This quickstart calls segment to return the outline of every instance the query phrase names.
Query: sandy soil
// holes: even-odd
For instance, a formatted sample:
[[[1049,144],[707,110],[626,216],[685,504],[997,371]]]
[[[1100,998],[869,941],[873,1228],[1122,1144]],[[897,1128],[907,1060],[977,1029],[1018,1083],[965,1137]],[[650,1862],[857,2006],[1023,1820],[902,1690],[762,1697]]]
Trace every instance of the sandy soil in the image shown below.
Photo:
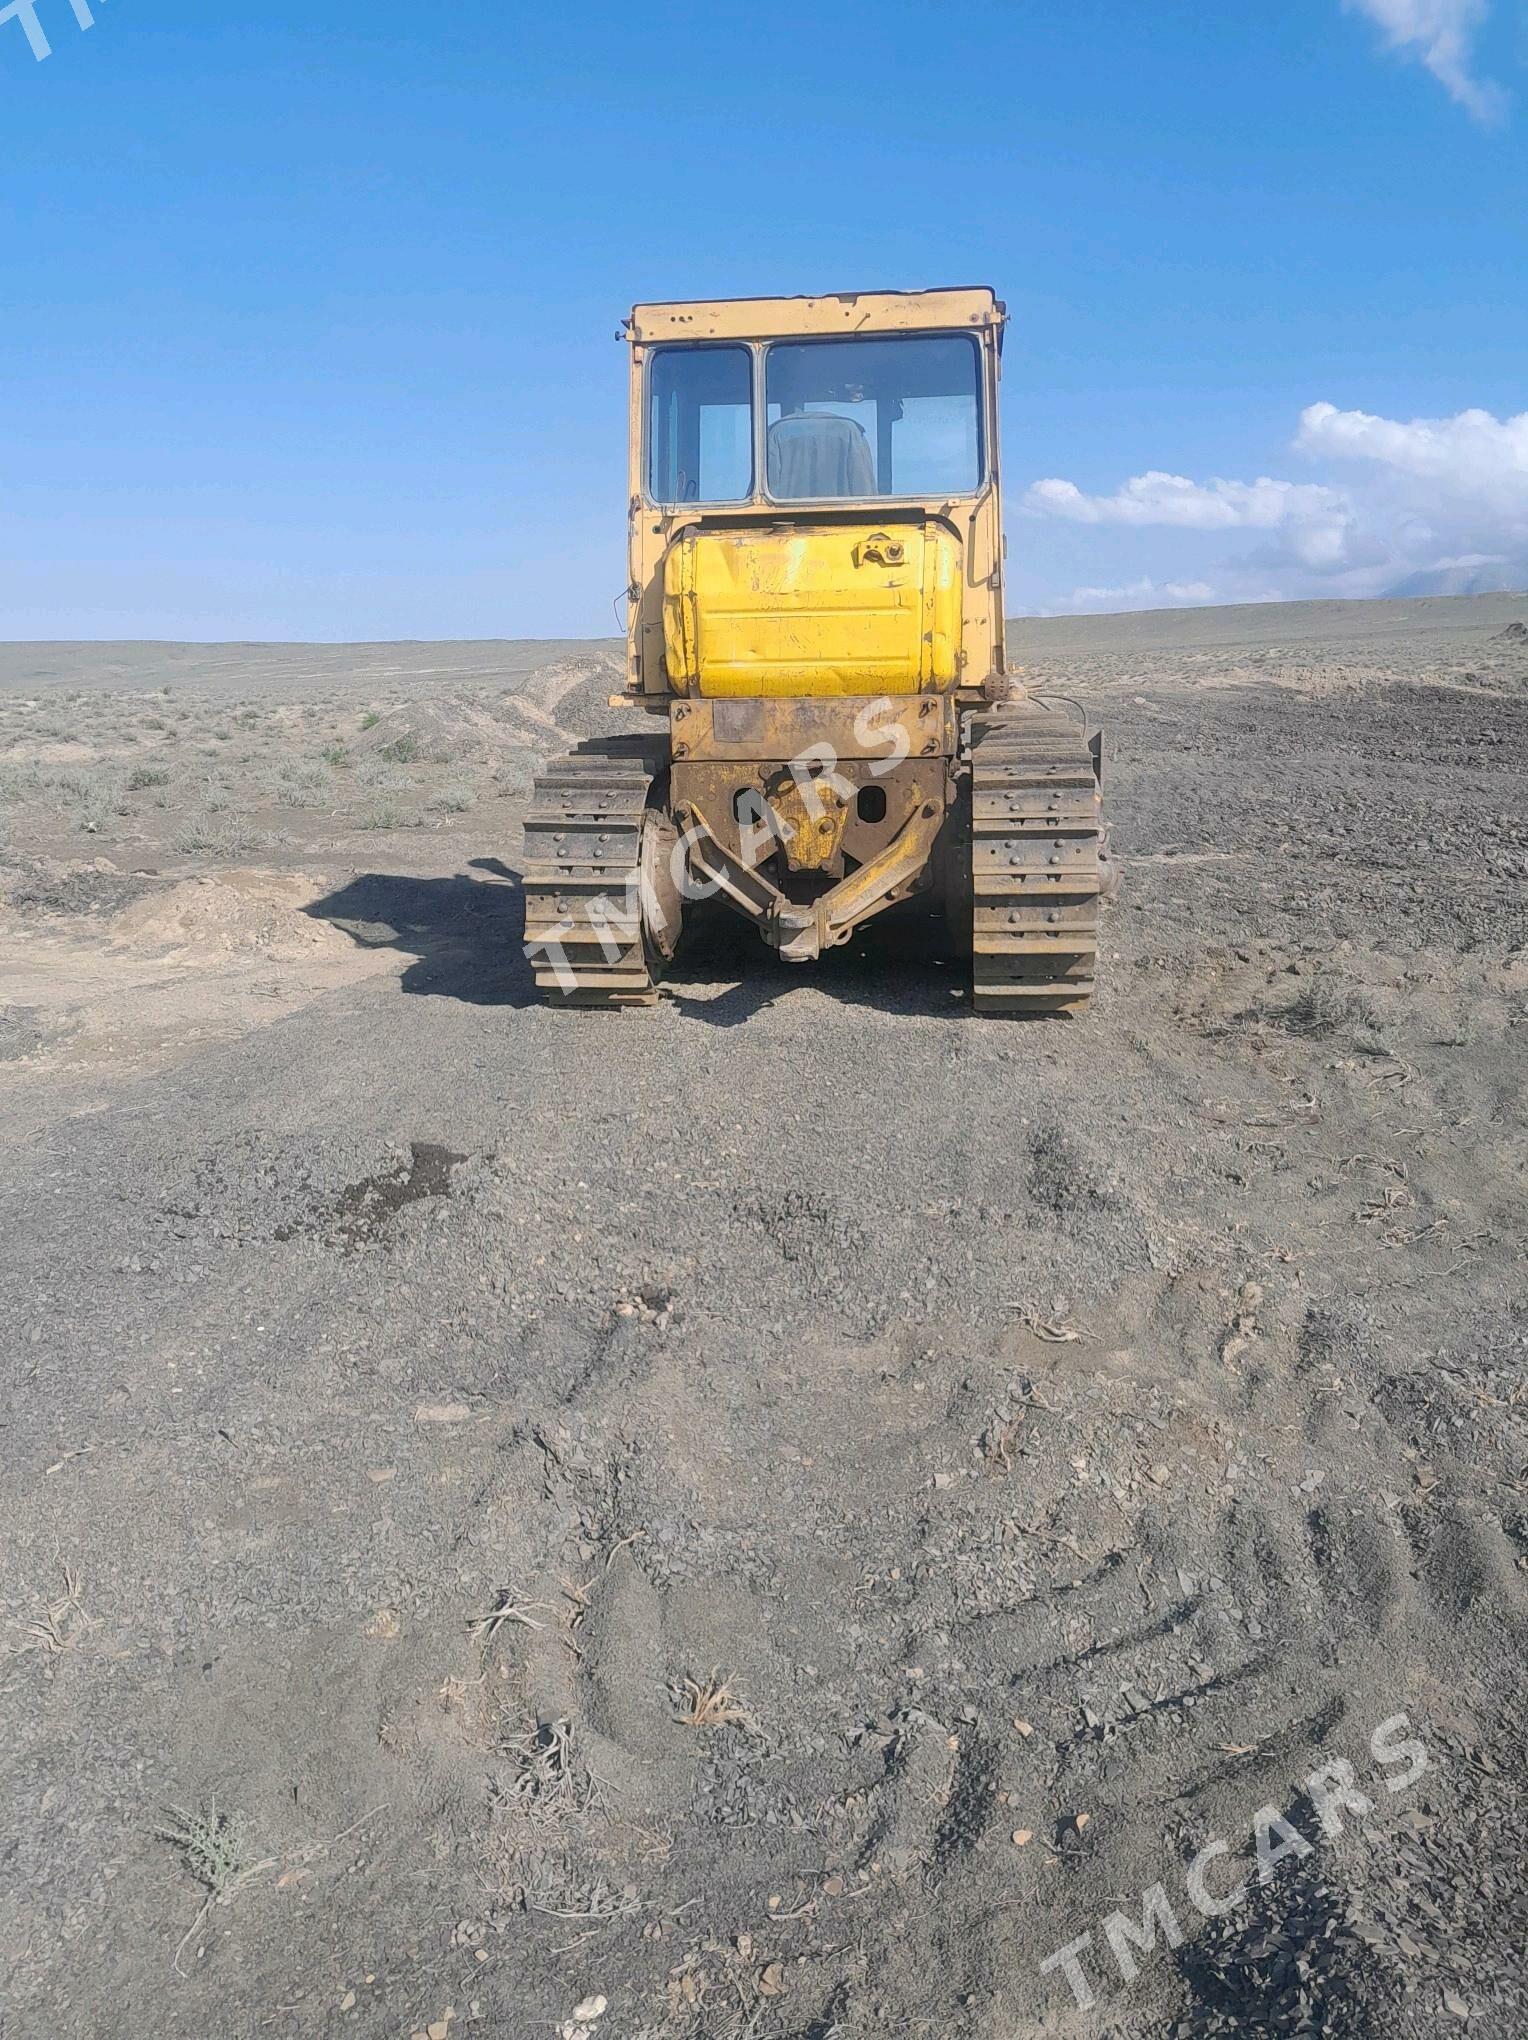
[[[612,646],[0,647],[0,1321],[7,1328],[0,1483],[0,2029],[20,2035],[546,2035],[548,2040],[1015,2040],[1018,2035],[1418,2035],[1528,2031],[1523,1664],[1528,1632],[1528,1322],[1523,1263],[1528,972],[1528,599],[1494,598],[1169,614],[1018,626],[1028,677],[1103,721],[1123,895],[1107,918],[1102,996],[1083,1023],[975,1022],[954,960],[894,929],[794,974],[729,923],[698,917],[658,1010],[612,1016],[542,1012],[518,951],[519,818],[537,761],[572,735],[611,727]],[[1086,2009],[1050,1956],[1079,1940]],[[1308,1781],[1335,1759],[1367,1811]]]

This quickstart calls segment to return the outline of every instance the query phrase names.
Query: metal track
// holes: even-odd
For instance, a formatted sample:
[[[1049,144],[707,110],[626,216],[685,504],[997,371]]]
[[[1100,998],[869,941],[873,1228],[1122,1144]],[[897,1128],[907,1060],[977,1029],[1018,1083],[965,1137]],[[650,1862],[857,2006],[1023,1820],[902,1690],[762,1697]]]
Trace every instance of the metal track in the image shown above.
[[[660,958],[644,937],[638,880],[649,791],[666,759],[666,748],[638,735],[584,741],[570,755],[550,761],[536,781],[524,829],[525,950],[544,998],[548,1004],[614,1008],[655,1003]]]
[[[1101,802],[1093,753],[1083,733],[1059,712],[1017,702],[973,715],[970,727],[973,996],[978,1014],[1081,1012],[1094,988],[1101,875]]]

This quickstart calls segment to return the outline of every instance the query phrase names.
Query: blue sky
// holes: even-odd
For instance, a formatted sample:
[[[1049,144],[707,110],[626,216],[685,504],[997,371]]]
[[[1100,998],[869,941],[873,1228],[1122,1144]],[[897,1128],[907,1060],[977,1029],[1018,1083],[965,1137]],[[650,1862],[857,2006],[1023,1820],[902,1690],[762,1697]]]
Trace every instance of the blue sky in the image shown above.
[[[1528,15],[1520,0],[1296,0],[1237,9],[1106,0],[775,8],[673,0],[662,9],[278,0],[214,10],[203,0],[31,0],[50,54],[38,62],[20,13],[0,22],[6,173],[0,199],[4,421],[0,453],[0,637],[354,638],[558,635],[612,632],[623,574],[624,353],[612,335],[633,299],[990,280],[1011,308],[1004,391],[1011,609],[1058,610],[1528,581]]]

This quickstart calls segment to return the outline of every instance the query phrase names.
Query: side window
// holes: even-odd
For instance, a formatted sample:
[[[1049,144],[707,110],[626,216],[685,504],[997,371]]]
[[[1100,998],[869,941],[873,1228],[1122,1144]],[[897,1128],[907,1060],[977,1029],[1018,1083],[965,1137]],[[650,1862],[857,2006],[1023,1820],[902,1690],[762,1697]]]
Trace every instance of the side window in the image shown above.
[[[753,475],[751,359],[747,349],[733,346],[676,346],[657,349],[650,359],[647,458],[649,492],[654,501],[667,505],[737,502],[751,495]]]

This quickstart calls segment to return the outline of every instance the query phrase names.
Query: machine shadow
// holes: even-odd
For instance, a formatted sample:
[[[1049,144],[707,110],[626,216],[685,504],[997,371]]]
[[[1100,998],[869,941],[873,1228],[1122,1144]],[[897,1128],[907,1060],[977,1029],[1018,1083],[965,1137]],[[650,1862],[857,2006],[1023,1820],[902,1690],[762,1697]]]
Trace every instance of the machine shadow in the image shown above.
[[[807,985],[842,1003],[910,1017],[958,1017],[967,1003],[967,969],[928,918],[890,916],[865,925],[850,943],[805,966],[785,964],[743,920],[712,903],[690,909],[680,946],[663,988],[664,1000],[687,1018],[715,1028],[740,1025],[784,995]],[[364,873],[302,910],[341,929],[361,948],[392,948],[413,958],[399,979],[402,993],[519,1009],[540,1003],[532,972],[523,951],[524,897],[520,873],[493,857],[469,860],[470,875],[426,879],[405,874]]]
[[[362,873],[338,890],[302,910],[343,930],[359,947],[395,949],[416,958],[403,972],[399,986],[404,993],[454,999],[471,1004],[517,1008],[538,1003],[534,980],[523,951],[524,905],[519,872],[491,857],[469,861],[487,877],[420,878],[402,874]]]
[[[788,992],[808,986],[844,1004],[869,1007],[881,1013],[917,1017],[959,1017],[967,1003],[968,968],[928,916],[888,916],[865,924],[848,944],[802,966],[783,962],[742,919],[714,903],[689,909],[685,932],[665,986],[666,999],[687,1017],[717,1027],[738,1026]],[[722,990],[702,992],[688,988],[696,981],[735,980]]]

